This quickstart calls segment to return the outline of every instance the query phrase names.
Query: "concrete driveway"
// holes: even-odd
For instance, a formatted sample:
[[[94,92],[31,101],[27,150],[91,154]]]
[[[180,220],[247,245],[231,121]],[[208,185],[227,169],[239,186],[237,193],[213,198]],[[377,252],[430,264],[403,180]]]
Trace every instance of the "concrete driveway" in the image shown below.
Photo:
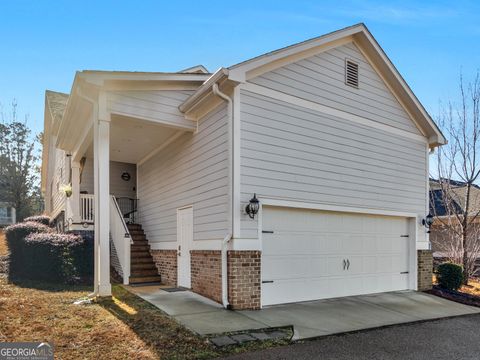
[[[479,313],[480,309],[456,303],[428,294],[410,291],[385,293],[306,302],[273,306],[255,311],[231,311],[223,309],[221,305],[189,291],[167,292],[156,286],[126,288],[173,317],[184,326],[201,335],[206,335],[283,326],[293,326],[294,332],[294,340],[304,339],[385,326],[440,318]]]

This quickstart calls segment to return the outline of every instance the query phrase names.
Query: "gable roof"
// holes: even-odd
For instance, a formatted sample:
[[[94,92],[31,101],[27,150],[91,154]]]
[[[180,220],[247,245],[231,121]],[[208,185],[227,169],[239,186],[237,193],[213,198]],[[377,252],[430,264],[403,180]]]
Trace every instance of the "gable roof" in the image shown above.
[[[318,53],[350,42],[354,42],[369,62],[384,80],[386,84],[402,105],[413,118],[417,125],[426,134],[430,148],[445,144],[446,140],[441,131],[412,91],[398,71],[364,24],[361,23],[270,52],[264,54],[228,67],[217,70],[205,84],[199,88],[179,107],[181,111],[186,113],[197,105],[212,91],[213,84],[223,82],[227,80],[238,83],[245,82],[251,78]]]
[[[180,73],[195,73],[208,74],[210,73],[206,67],[200,64],[192,67],[191,67],[178,71]]]
[[[66,105],[70,95],[64,93],[52,91],[50,90],[46,90],[45,95],[48,108],[52,116],[52,119],[61,120],[63,116]]]

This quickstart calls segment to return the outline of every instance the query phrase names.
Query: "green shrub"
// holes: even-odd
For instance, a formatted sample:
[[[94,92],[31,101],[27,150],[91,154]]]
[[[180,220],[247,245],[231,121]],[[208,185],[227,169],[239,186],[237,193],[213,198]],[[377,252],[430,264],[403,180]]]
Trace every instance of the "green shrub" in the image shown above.
[[[37,222],[44,225],[48,226],[50,224],[51,220],[51,219],[49,216],[45,215],[36,215],[38,216],[33,216],[25,218],[24,221],[25,222]]]
[[[49,227],[37,222],[23,222],[8,226],[5,230],[5,234],[10,254],[9,257],[9,277],[21,277],[25,269],[24,264],[29,261],[25,257],[25,238],[32,233],[47,233],[53,231]]]
[[[81,236],[72,234],[54,233],[32,233],[25,238],[25,256],[28,261],[24,264],[25,268],[25,274],[28,274],[28,278],[34,280],[39,280],[58,283],[74,283],[79,282],[82,276],[79,264],[82,259],[78,256],[81,252],[84,242]]]
[[[458,290],[462,286],[464,278],[463,277],[463,267],[457,264],[451,263],[441,263],[437,268],[437,280],[439,285],[444,288],[450,290]]]

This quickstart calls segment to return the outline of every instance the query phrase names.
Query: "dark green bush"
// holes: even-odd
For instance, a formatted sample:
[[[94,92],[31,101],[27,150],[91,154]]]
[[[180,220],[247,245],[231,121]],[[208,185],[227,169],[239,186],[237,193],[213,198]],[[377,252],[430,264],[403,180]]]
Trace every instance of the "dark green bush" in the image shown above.
[[[24,222],[37,222],[44,225],[49,225],[51,221],[51,219],[49,216],[45,215],[38,215],[34,216],[28,217],[24,219]]]
[[[450,290],[458,290],[462,286],[464,278],[463,277],[463,267],[460,265],[452,263],[441,263],[437,268],[437,280],[439,285],[444,288]]]
[[[24,273],[25,267],[24,265],[29,260],[25,258],[25,238],[32,233],[47,233],[52,231],[49,227],[37,222],[23,222],[8,226],[5,230],[5,234],[10,254],[9,257],[9,277],[21,277]]]
[[[74,283],[79,282],[82,276],[79,264],[82,259],[79,256],[83,247],[84,241],[82,237],[74,234],[52,233],[32,233],[25,238],[25,256],[28,261],[24,264],[26,273],[29,279],[59,283]]]

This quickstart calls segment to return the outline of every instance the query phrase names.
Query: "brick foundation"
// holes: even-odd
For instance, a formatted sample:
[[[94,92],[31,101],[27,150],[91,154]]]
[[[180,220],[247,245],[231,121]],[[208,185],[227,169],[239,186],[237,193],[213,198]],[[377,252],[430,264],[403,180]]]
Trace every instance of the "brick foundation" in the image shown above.
[[[227,251],[228,267],[228,292],[229,302],[233,309],[260,309],[261,291],[261,251]]]
[[[194,250],[190,252],[191,258],[191,285],[192,291],[221,303],[222,299],[222,281],[221,258],[221,251],[215,250]]]
[[[162,283],[169,284],[167,285],[177,286],[177,250],[150,250],[154,262],[158,270],[159,275],[161,275]]]
[[[433,258],[432,250],[417,250],[418,270],[418,290],[421,291],[430,290],[432,287]]]

